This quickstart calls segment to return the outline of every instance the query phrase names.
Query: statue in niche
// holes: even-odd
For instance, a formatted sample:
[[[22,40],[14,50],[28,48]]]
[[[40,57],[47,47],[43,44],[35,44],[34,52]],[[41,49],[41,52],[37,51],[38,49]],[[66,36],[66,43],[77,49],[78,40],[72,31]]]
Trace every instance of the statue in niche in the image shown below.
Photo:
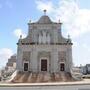
[[[38,39],[39,43],[44,43],[42,44],[50,43],[50,34],[45,31],[43,31],[39,33]]]
[[[50,35],[51,34],[47,33],[47,43],[50,43]]]
[[[46,42],[46,32],[44,30],[42,33],[43,34],[42,41],[44,45]]]

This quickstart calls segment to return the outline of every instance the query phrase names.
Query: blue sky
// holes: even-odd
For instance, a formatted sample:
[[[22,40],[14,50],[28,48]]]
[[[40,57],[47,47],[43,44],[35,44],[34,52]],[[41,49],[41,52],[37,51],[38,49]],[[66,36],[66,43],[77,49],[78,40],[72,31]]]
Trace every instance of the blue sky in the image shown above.
[[[0,67],[4,66],[7,61],[7,60],[12,54],[16,53],[17,49],[17,45],[16,44],[21,33],[22,34],[24,38],[25,37],[28,31],[28,29],[27,22],[28,24],[29,20],[36,21],[41,17],[39,16],[43,15],[43,9],[47,9],[47,15],[49,15],[53,21],[54,21],[58,22],[59,18],[63,24],[62,28],[63,36],[66,37],[69,33],[71,37],[74,44],[73,47],[73,61],[75,65],[81,65],[79,64],[85,65],[86,63],[90,63],[90,38],[89,40],[90,36],[90,0],[0,0]]]

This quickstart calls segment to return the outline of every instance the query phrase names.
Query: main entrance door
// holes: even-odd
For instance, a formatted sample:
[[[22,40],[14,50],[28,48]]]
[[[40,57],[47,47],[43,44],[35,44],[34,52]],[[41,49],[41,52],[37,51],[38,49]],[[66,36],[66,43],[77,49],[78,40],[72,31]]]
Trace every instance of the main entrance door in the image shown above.
[[[47,71],[47,59],[41,59],[41,71]]]
[[[24,63],[24,71],[28,71],[28,63]]]
[[[65,69],[65,65],[66,64],[62,63],[60,65],[60,71],[64,71]]]

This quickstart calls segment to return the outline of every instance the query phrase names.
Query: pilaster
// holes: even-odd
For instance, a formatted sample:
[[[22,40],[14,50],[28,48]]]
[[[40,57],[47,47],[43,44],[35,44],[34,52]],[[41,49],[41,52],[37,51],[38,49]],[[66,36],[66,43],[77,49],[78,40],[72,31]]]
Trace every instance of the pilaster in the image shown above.
[[[37,62],[38,64],[37,56],[37,52],[35,48],[35,45],[32,49],[31,56],[31,60],[30,67],[30,71],[35,72],[39,71],[37,70],[38,68],[37,69],[38,65]]]
[[[51,53],[51,72],[58,72],[58,52],[56,48],[54,47]]]

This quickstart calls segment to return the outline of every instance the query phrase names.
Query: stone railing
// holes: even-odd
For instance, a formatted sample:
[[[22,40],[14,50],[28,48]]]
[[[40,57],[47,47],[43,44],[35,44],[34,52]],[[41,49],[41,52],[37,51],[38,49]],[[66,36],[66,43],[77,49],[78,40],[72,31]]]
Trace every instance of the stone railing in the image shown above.
[[[12,75],[5,80],[7,82],[9,82],[13,80],[13,79],[17,74],[17,70],[15,70]]]
[[[75,67],[71,69],[71,73],[72,77],[76,80],[82,80],[82,75],[81,70],[82,69],[78,68]]]

